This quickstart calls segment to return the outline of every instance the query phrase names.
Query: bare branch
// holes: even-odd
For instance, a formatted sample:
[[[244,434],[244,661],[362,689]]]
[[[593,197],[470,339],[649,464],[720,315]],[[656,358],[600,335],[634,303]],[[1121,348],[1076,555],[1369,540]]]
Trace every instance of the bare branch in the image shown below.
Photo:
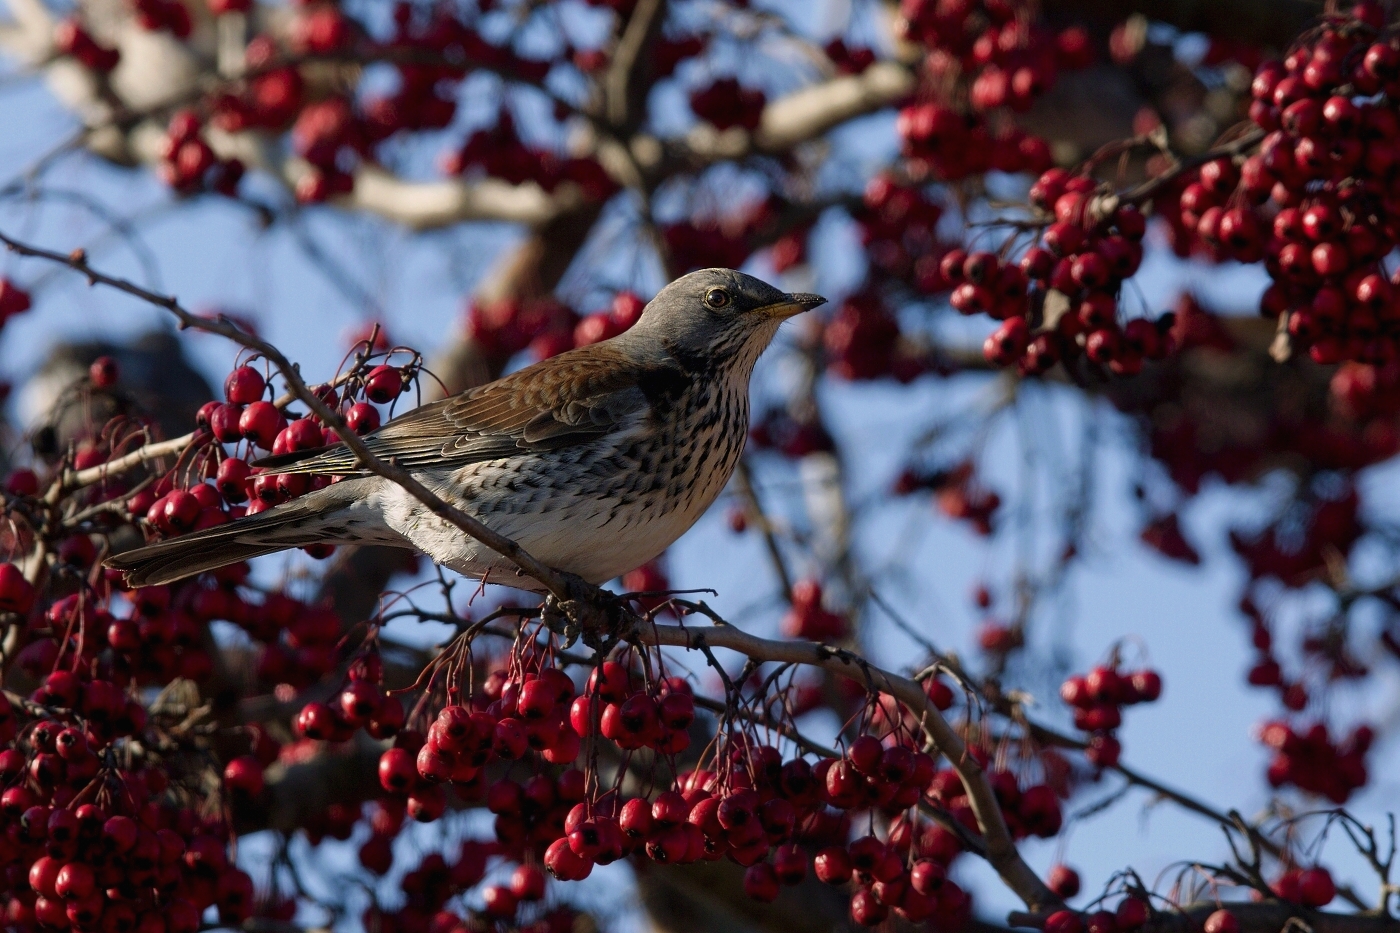
[[[605,109],[608,122],[619,131],[629,132],[640,124],[645,115],[645,104],[650,85],[650,56],[648,52],[665,19],[667,8],[666,0],[641,0],[636,5],[616,46],[612,60],[604,79]]]
[[[823,134],[841,123],[895,104],[912,93],[915,86],[915,76],[909,68],[897,62],[883,61],[873,64],[861,74],[834,78],[821,84],[799,90],[774,101],[765,108],[754,136],[754,146],[758,151],[770,154],[784,151]]]
[[[717,161],[741,159],[754,154],[773,155],[786,152],[799,144],[816,139],[840,124],[895,104],[913,93],[916,83],[914,73],[902,63],[881,60],[861,74],[837,77],[799,90],[771,102],[765,107],[758,126],[752,135],[737,127],[722,131],[704,123],[689,132],[683,140],[665,142],[671,158],[648,170],[660,175],[667,174],[679,165],[698,167]],[[634,141],[634,151],[640,148]]]
[[[353,190],[332,202],[344,208],[369,212],[416,230],[434,229],[465,221],[507,221],[532,226],[542,225],[583,198],[576,185],[564,184],[553,195],[534,182],[512,185],[490,177],[470,182],[457,179],[434,181],[407,181],[378,166],[365,164],[356,169]]]
[[[1314,911],[1282,902],[1248,903],[1232,902],[1224,905],[1211,902],[1186,906],[1179,912],[1163,913],[1139,929],[1147,933],[1189,933],[1200,930],[1205,919],[1222,906],[1226,906],[1239,922],[1241,933],[1275,933],[1292,927],[1319,933],[1393,933],[1400,930],[1400,922],[1393,918],[1362,913],[1344,914]],[[1041,926],[1044,916],[1014,913],[1008,919],[1013,926]]]

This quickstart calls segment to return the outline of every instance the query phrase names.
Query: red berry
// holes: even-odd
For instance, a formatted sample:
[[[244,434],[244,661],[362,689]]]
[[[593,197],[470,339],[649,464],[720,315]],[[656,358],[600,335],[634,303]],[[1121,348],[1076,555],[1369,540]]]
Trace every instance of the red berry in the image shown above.
[[[930,859],[919,859],[913,866],[910,872],[910,885],[921,894],[932,895],[941,887],[946,879],[946,870],[943,865]]]
[[[309,418],[302,418],[291,422],[277,434],[271,449],[274,454],[278,454],[315,449],[325,444],[325,438],[321,426]]]
[[[870,776],[877,773],[884,749],[877,737],[868,734],[857,737],[848,748],[846,756],[859,773]]]
[[[1072,898],[1079,893],[1081,886],[1079,875],[1075,870],[1063,864],[1055,864],[1050,870],[1047,880],[1047,886],[1060,897],[1066,899]]]
[[[193,529],[203,507],[199,500],[192,493],[181,490],[174,490],[160,500],[157,524],[168,533],[184,533]]]
[[[23,615],[27,614],[33,606],[35,595],[34,587],[13,563],[0,564],[0,611],[11,612]]]
[[[119,378],[119,368],[115,359],[105,355],[97,358],[89,367],[89,378],[95,387],[105,389],[115,386]]]
[[[392,401],[399,396],[403,388],[403,376],[399,370],[386,364],[382,364],[373,368],[366,377],[364,387],[365,396],[372,402],[383,404]]]
[[[257,759],[251,755],[245,755],[232,759],[224,768],[224,782],[230,790],[255,797],[262,793],[264,786],[264,778],[262,766]]]
[[[1237,917],[1230,910],[1222,908],[1215,911],[1208,916],[1204,922],[1203,927],[1205,933],[1239,933],[1240,927]]]
[[[518,899],[509,887],[499,885],[488,885],[482,891],[485,911],[488,916],[499,918],[508,918],[514,916],[518,908]]]
[[[818,851],[813,862],[814,872],[817,878],[826,884],[841,884],[850,879],[853,869],[849,853],[845,846],[827,846]]]
[[[1153,670],[1148,669],[1134,672],[1131,676],[1131,686],[1139,702],[1153,702],[1160,697],[1162,689],[1162,680],[1160,674]]]
[[[1066,910],[1060,910],[1051,914],[1046,918],[1043,929],[1045,933],[1082,933],[1083,925],[1080,915],[1074,911]]]
[[[239,420],[239,430],[243,438],[253,441],[257,446],[270,451],[276,441],[277,436],[286,424],[284,416],[272,403],[264,401],[254,401],[243,410]]]
[[[1298,879],[1300,902],[1309,907],[1321,907],[1331,902],[1336,894],[1335,884],[1330,873],[1326,868],[1316,867],[1300,871]]]
[[[92,867],[77,861],[67,863],[57,872],[53,887],[55,894],[66,899],[82,899],[87,897],[93,892],[96,879]]]
[[[367,434],[378,429],[381,424],[381,418],[378,410],[373,406],[364,402],[358,402],[351,406],[345,415],[345,421],[350,430],[358,434]]]
[[[773,866],[766,862],[760,862],[751,866],[746,870],[743,881],[743,887],[746,894],[755,900],[766,903],[775,901],[780,891],[780,882]]]
[[[1124,931],[1136,929],[1146,923],[1149,918],[1149,911],[1147,903],[1139,898],[1130,896],[1119,902],[1115,912],[1115,917],[1118,928]]]
[[[798,884],[806,877],[808,865],[808,857],[802,848],[794,844],[789,843],[777,847],[774,852],[773,868],[778,880],[785,885],[793,885]]]
[[[243,406],[226,403],[214,403],[214,407],[210,411],[208,415],[208,426],[215,439],[222,443],[236,443],[243,438],[240,426],[240,421],[243,414]]]
[[[234,504],[246,501],[248,497],[247,484],[252,470],[245,461],[237,458],[227,458],[220,464],[215,477],[215,486],[224,500]]]
[[[509,886],[511,892],[517,900],[531,902],[543,899],[545,893],[546,881],[544,873],[537,867],[533,865],[519,865],[512,874]]]
[[[250,366],[241,366],[230,373],[225,381],[224,388],[227,402],[237,405],[249,405],[260,400],[264,393],[266,386],[265,378]]]
[[[870,889],[861,887],[852,895],[850,903],[850,916],[855,923],[862,926],[875,926],[881,923],[888,915],[889,909],[878,900]]]

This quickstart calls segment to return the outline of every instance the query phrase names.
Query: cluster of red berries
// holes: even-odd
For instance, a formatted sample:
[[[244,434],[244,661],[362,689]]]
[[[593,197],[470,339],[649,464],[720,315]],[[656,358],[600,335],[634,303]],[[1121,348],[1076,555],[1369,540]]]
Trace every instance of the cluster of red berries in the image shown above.
[[[1257,653],[1257,660],[1247,673],[1247,682],[1253,686],[1277,689],[1284,708],[1297,712],[1305,709],[1309,698],[1307,689],[1301,682],[1289,682],[1284,676],[1282,668],[1273,651],[1273,637],[1262,613],[1247,595],[1241,602],[1241,609],[1251,621],[1251,642]]]
[[[124,688],[130,683],[147,685],[167,683],[172,677],[182,677],[198,682],[206,680],[212,669],[212,660],[199,636],[199,627],[193,616],[173,605],[167,588],[153,587],[122,593],[122,600],[129,608],[122,612],[109,598],[104,609],[100,591],[71,595],[52,603],[41,617],[31,619],[30,639],[16,659],[30,671],[45,671],[76,663],[89,670],[95,665],[103,677]],[[84,563],[90,566],[96,553],[83,554]]]
[[[699,118],[722,130],[738,127],[751,131],[758,127],[767,97],[762,90],[741,85],[735,77],[718,78],[710,84],[691,93],[689,100],[692,109]]]
[[[489,302],[472,301],[466,311],[466,329],[473,339],[490,358],[504,361],[529,347],[541,359],[555,354],[562,343],[569,341],[579,319],[578,313],[554,297],[528,300],[510,298]]]
[[[784,203],[776,195],[765,199],[743,203],[728,212],[714,215],[694,215],[662,227],[661,231],[672,266],[678,270],[687,271],[715,266],[741,268],[759,244],[777,239],[782,232],[779,222]]]
[[[1114,733],[1122,721],[1122,707],[1156,700],[1161,696],[1162,684],[1160,674],[1153,670],[1119,671],[1116,664],[1095,666],[1085,675],[1073,675],[1061,684],[1060,697],[1072,707],[1075,727],[1091,734],[1085,755],[1093,763],[1101,767],[1111,767],[1117,764],[1122,748]]]
[[[265,476],[247,463],[255,451],[267,451],[274,455],[320,448],[335,439],[313,413],[289,421],[283,409],[268,399],[272,388],[263,374],[247,363],[233,370],[225,380],[225,402],[208,402],[198,411],[197,422],[217,444],[232,445],[243,456],[230,456],[220,450],[214,468],[214,484],[205,492],[205,483],[167,493],[153,522],[161,531],[188,531],[188,521],[172,521],[172,501],[187,504],[187,496],[218,496],[210,506],[215,508],[220,500],[251,515],[329,482],[328,478],[302,475]],[[349,429],[362,434],[378,429],[383,419],[377,406],[392,405],[416,376],[415,363],[402,367],[381,363],[360,367],[337,388],[326,384],[315,389],[322,402],[340,413]]]
[[[31,305],[31,296],[27,291],[8,278],[0,277],[0,328],[13,316],[30,310]]]
[[[1174,318],[1164,315],[1154,321],[1142,317],[1121,322],[1118,294],[1122,282],[1136,272],[1142,258],[1142,240],[1146,227],[1144,216],[1132,204],[1121,204],[1099,218],[1098,184],[1089,177],[1051,168],[1031,188],[1031,202],[1054,217],[1042,230],[1041,244],[1028,249],[1017,265],[1003,264],[992,253],[950,254],[944,260],[945,277],[956,286],[950,301],[962,314],[986,313],[1003,322],[986,341],[983,354],[994,366],[1017,365],[1023,374],[1042,374],[1058,362],[1069,362],[1082,356],[1118,375],[1135,375],[1147,360],[1162,359],[1175,349],[1169,336]]]
[[[1400,96],[1400,41],[1386,34],[1383,4],[1364,0],[1307,35],[1282,61],[1263,64],[1253,78],[1250,117],[1265,136],[1256,153],[1242,160],[1223,158],[1207,163],[1178,196],[1178,223],[1215,254],[1251,262],[1262,258],[1274,282],[1260,306],[1271,317],[1285,316],[1292,345],[1323,364],[1349,359],[1380,363],[1395,357],[1400,328],[1400,298],[1381,261],[1400,241],[1400,206],[1392,184],[1400,165],[1400,130],[1394,103]]]
[[[202,123],[196,111],[183,109],[176,112],[170,120],[162,147],[159,171],[163,180],[179,193],[186,195],[202,191],[213,191],[231,197],[235,196],[245,170],[241,161],[235,158],[220,159],[202,137]]]
[[[545,359],[571,349],[599,342],[621,334],[638,321],[645,306],[644,300],[633,291],[616,292],[607,309],[583,316],[553,298],[529,303],[507,300],[486,304],[474,303],[468,308],[467,325],[474,338],[494,357],[505,359],[527,348],[536,359]]]
[[[363,728],[370,737],[383,740],[395,737],[404,725],[405,714],[402,702],[384,691],[382,662],[376,649],[368,648],[358,655],[347,671],[345,686],[331,703],[314,702],[304,705],[293,722],[298,735],[314,741],[346,741],[358,729]]]
[[[1015,840],[1029,837],[1050,838],[1058,834],[1063,824],[1063,813],[1059,794],[1050,783],[1039,783],[1021,787],[1015,774],[1005,769],[988,770],[988,779],[994,791],[1008,829]],[[956,819],[970,830],[976,826],[971,806],[955,773],[949,768],[938,772],[929,788],[929,796],[942,802]]]
[[[645,303],[635,292],[621,291],[616,294],[607,310],[582,317],[572,331],[570,346],[561,345],[556,352],[597,343],[619,335],[628,329],[640,319]],[[543,352],[546,348],[536,345],[542,358],[555,354]]]
[[[826,324],[822,336],[828,371],[842,379],[859,380],[892,377],[902,383],[909,383],[927,370],[925,359],[903,342],[898,321],[881,296],[873,290],[866,289],[849,296]]]
[[[1138,386],[1135,392],[1110,393],[1120,410],[1138,417],[1147,426],[1150,455],[1166,469],[1176,486],[1194,496],[1207,476],[1215,476],[1230,484],[1253,481],[1267,466],[1283,461],[1305,460],[1323,471],[1351,472],[1392,456],[1400,447],[1400,436],[1389,414],[1388,368],[1353,363],[1340,368],[1333,381],[1333,408],[1342,400],[1354,398],[1357,408],[1336,412],[1336,417],[1298,417],[1296,413],[1278,409],[1269,410],[1259,429],[1242,436],[1222,428],[1212,411],[1175,392]],[[1165,331],[1176,354],[1202,348],[1227,353],[1246,352],[1216,313],[1204,307],[1191,294],[1182,294],[1168,317],[1172,324]]]
[[[288,128],[299,112],[307,95],[306,82],[297,66],[277,65],[282,55],[275,41],[269,36],[256,36],[249,41],[244,56],[248,77],[239,88],[225,90],[213,98],[211,122],[223,130],[231,133],[254,129],[279,131]]]
[[[192,22],[189,9],[178,0],[132,0],[132,5],[138,25],[149,31],[168,31],[179,39],[188,39],[192,30]]]
[[[824,642],[842,641],[851,635],[851,627],[847,616],[824,608],[822,587],[818,581],[811,579],[804,579],[793,584],[790,608],[781,621],[780,630],[784,636]]]
[[[1355,487],[1349,484],[1331,497],[1313,496],[1297,502],[1262,529],[1251,534],[1233,529],[1230,536],[1232,547],[1244,561],[1252,579],[1272,577],[1291,587],[1301,587],[1323,575],[1334,555],[1348,555],[1364,530],[1360,514],[1360,497]]]
[[[976,464],[968,459],[948,469],[922,470],[911,466],[902,470],[893,483],[892,492],[896,495],[909,495],[922,490],[932,490],[934,507],[941,513],[951,519],[967,522],[978,535],[987,536],[991,534],[993,520],[1002,503],[1000,495],[982,483],[977,475]]]
[[[449,863],[441,853],[433,852],[425,856],[415,868],[405,874],[400,885],[405,897],[404,904],[392,912],[381,906],[368,907],[361,918],[365,928],[394,933],[469,933],[497,923],[508,922],[522,933],[571,933],[579,914],[568,906],[548,906],[544,903],[547,878],[537,863],[517,864],[505,883],[493,883],[480,888],[482,908],[465,913],[449,908],[447,903],[466,891],[477,887],[486,875],[490,859],[504,854],[501,845],[468,838],[462,842],[456,861]],[[370,819],[376,833],[365,846],[397,833],[404,814],[390,815],[381,807]],[[367,867],[382,875],[392,861]]]
[[[906,171],[913,179],[957,181],[994,170],[1008,173],[1043,172],[1053,164],[1049,144],[1042,138],[1008,125],[994,132],[984,122],[981,117],[962,113],[952,107],[933,102],[923,102],[900,110],[897,127],[902,142],[901,154]]]
[[[1388,456],[1400,442],[1395,441],[1393,426],[1395,416],[1400,413],[1400,359],[1379,365],[1348,361],[1338,366],[1329,383],[1330,399],[1336,412],[1352,422],[1362,424],[1379,459]],[[1391,437],[1386,437],[1383,430],[1391,426]]]
[[[460,83],[473,68],[490,69],[520,81],[538,84],[548,74],[553,62],[522,57],[508,44],[494,44],[460,15],[441,9],[422,15],[406,2],[394,5],[394,34],[382,43],[363,40],[361,27],[332,2],[311,2],[292,10],[282,44],[269,33],[251,38],[245,52],[247,77],[224,85],[206,102],[213,123],[229,133],[259,128],[280,132],[291,128],[292,149],[310,165],[297,179],[296,196],[304,203],[317,203],[353,189],[352,167],[359,159],[373,157],[378,144],[402,131],[440,130],[451,124],[457,107],[447,85]],[[589,199],[604,200],[618,187],[595,159],[562,157],[521,144],[508,115],[502,115],[499,127],[477,133],[445,161],[449,172],[457,175],[478,164],[490,174],[517,183],[534,180],[550,191],[563,181],[576,183]],[[287,63],[289,56],[326,55],[360,47],[367,60],[386,59],[401,78],[393,94],[369,98],[355,108],[344,95],[308,93],[308,83],[320,80],[319,75],[302,73],[307,66]],[[193,146],[178,160],[173,152],[185,139],[175,141],[165,172],[168,181],[181,193],[201,189],[195,178],[208,169]],[[74,26],[62,34],[72,40],[60,49],[98,70],[110,70],[109,56]],[[169,8],[184,13],[183,5],[165,0],[140,0],[152,28],[174,28],[153,11]],[[245,0],[224,0],[211,6],[217,15],[248,7]],[[676,40],[667,44],[679,57],[699,53],[693,42]],[[236,186],[236,179],[207,186],[217,192]]]
[[[745,891],[763,901],[812,872],[829,884],[853,883],[850,915],[859,923],[874,926],[893,913],[913,922],[934,921],[954,926],[971,910],[968,895],[947,878],[948,867],[962,849],[957,832],[914,815],[911,809],[927,798],[972,833],[978,825],[960,778],[911,743],[917,719],[887,696],[870,701],[867,719],[874,733],[858,736],[841,757],[785,760],[779,751],[735,731],[720,738],[709,764],[681,774],[651,796],[624,799],[616,789],[592,789],[586,772],[575,767],[584,740],[607,740],[625,753],[648,747],[669,756],[687,748],[695,701],[685,680],[663,676],[640,686],[638,672],[617,661],[605,661],[592,671],[581,693],[532,638],[522,635],[506,666],[481,675],[476,689],[441,708],[424,733],[416,731],[416,712],[380,758],[379,779],[388,796],[371,818],[378,827],[361,849],[361,861],[379,874],[393,862],[389,841],[406,815],[420,821],[436,820],[446,810],[449,784],[465,800],[482,800],[495,817],[496,852],[526,867],[540,863],[559,880],[584,879],[595,866],[631,856],[669,864],[728,858],[746,867]],[[336,705],[309,704],[298,717],[298,727],[308,738],[346,739],[355,721],[370,722],[383,703],[399,706],[352,665],[352,677]],[[1014,836],[1053,836],[1062,824],[1058,798],[1048,785],[1020,788],[1014,774],[997,770],[991,778]],[[522,880],[486,892],[487,916],[509,917],[543,885],[543,877],[516,871]],[[876,809],[892,819],[886,837],[850,838],[850,813]],[[533,760],[535,773],[522,783],[508,776],[487,785],[482,774],[489,763]],[[941,709],[954,699],[946,684],[934,678],[925,688]],[[804,604],[820,605],[820,588],[810,585]],[[306,728],[312,715],[330,724],[323,730]]]
[[[924,187],[899,182],[890,174],[880,173],[867,183],[860,206],[851,212],[853,219],[860,227],[863,246],[873,266],[883,274],[907,282],[922,294],[935,294],[949,289],[940,272],[940,260],[949,247],[940,242],[936,228],[945,212]]]
[[[252,880],[229,863],[226,830],[221,821],[200,819],[190,802],[196,787],[171,788],[163,766],[132,767],[132,756],[118,753],[132,736],[148,749],[147,712],[116,683],[59,669],[45,677],[21,715],[29,722],[17,729],[17,712],[1,699],[0,733],[5,739],[0,768],[0,918],[13,930],[137,931],[141,933],[196,933],[204,909],[216,904],[224,923],[240,923],[252,914]]]
[[[839,74],[861,74],[875,63],[876,57],[874,50],[865,46],[852,46],[839,36],[829,41],[823,48],[828,58]]]
[[[1282,873],[1271,885],[1273,891],[1280,899],[1312,908],[1321,908],[1330,903],[1336,896],[1336,885],[1330,873],[1325,867],[1316,866],[1307,869],[1292,868]]]
[[[1189,496],[1198,492],[1205,476],[1216,475],[1228,483],[1251,482],[1267,465],[1285,461],[1305,461],[1333,474],[1321,483],[1300,483],[1298,496],[1261,528],[1232,530],[1231,541],[1252,581],[1276,580],[1288,587],[1302,587],[1328,575],[1329,561],[1349,555],[1366,530],[1361,500],[1350,473],[1394,454],[1396,433],[1392,419],[1400,408],[1396,387],[1400,372],[1394,365],[1346,362],[1334,372],[1329,385],[1331,416],[1301,419],[1294,413],[1274,412],[1260,431],[1238,439],[1220,431],[1209,411],[1180,403],[1179,394],[1118,399],[1119,407],[1150,425],[1150,453],[1165,466],[1175,484]],[[1270,773],[1275,786],[1291,785],[1333,799],[1346,799],[1364,779],[1364,753],[1339,742],[1300,744],[1295,736],[1288,756],[1276,755]],[[1239,604],[1249,623],[1255,658],[1246,676],[1249,684],[1276,691],[1282,708],[1294,713],[1307,709],[1311,700],[1309,685],[1286,673],[1273,633],[1253,599],[1246,597]],[[1242,352],[1217,316],[1185,294],[1177,304],[1170,339],[1184,350],[1203,348]],[[1313,672],[1325,664],[1327,681],[1359,676],[1364,669],[1347,653],[1345,641],[1305,632],[1299,643]],[[1190,561],[1197,554],[1183,538],[1174,512],[1144,528],[1144,540],[1171,556]],[[1322,776],[1342,774],[1337,761],[1349,754],[1345,781]],[[1269,726],[1266,734],[1281,743],[1289,733]]]
[[[776,451],[787,457],[799,458],[819,452],[835,450],[835,443],[818,418],[795,416],[785,407],[778,406],[770,409],[756,419],[750,429],[749,440],[756,448]]]
[[[781,274],[805,262],[808,256],[808,241],[811,231],[811,225],[803,224],[776,239],[768,250],[768,260],[775,272]]]
[[[988,121],[990,113],[1007,109],[1021,113],[1054,84],[1059,69],[1084,67],[1093,62],[1093,52],[1087,33],[1076,27],[1055,35],[1023,15],[1019,5],[999,0],[906,0],[901,5],[905,37],[929,48],[924,70],[932,86],[955,85],[966,90],[966,104],[931,100],[913,103],[900,112],[897,131],[902,141],[903,162],[911,177],[955,181],[993,169],[1006,172],[1044,172],[1053,162],[1046,140],[1026,133],[1009,121]]]
[[[1155,915],[1147,901],[1137,896],[1131,895],[1121,899],[1113,911],[1103,909],[1086,913],[1065,909],[1053,912],[1046,917],[1042,927],[1045,933],[1129,933],[1146,925]],[[1238,933],[1238,926],[1232,931],[1222,927],[1217,928],[1208,920],[1206,924],[1206,933]],[[1227,914],[1228,911],[1220,910],[1216,914]],[[1075,888],[1078,881],[1075,875]]]
[[[55,26],[53,39],[55,51],[59,54],[72,57],[88,69],[104,74],[111,72],[119,63],[121,56],[120,51],[100,44],[77,17],[70,17],[61,21]]]
[[[290,136],[293,151],[311,166],[297,181],[296,196],[301,203],[319,203],[331,197],[351,191],[354,183],[351,172],[359,157],[367,151],[368,143],[361,120],[354,113],[348,100],[342,97],[334,96],[307,104],[302,108],[291,129]]]
[[[1275,752],[1268,766],[1267,776],[1271,786],[1280,787],[1291,784],[1307,792],[1325,797],[1338,805],[1345,803],[1355,791],[1365,786],[1368,779],[1365,757],[1374,739],[1373,729],[1364,725],[1356,727],[1344,741],[1333,741],[1324,723],[1316,723],[1303,732],[1296,731],[1290,724],[1280,721],[1268,721],[1259,728],[1260,741]]]
[[[971,94],[973,108],[982,111],[1006,107],[1022,112],[1054,84],[1058,69],[1077,69],[1093,64],[1094,54],[1088,33],[1076,26],[1055,34],[1024,16],[1022,6],[1009,0],[902,0],[900,10],[905,38],[926,46],[935,60],[928,66],[939,73],[956,72],[974,77]]]
[[[546,191],[553,191],[563,182],[576,184],[589,200],[604,201],[617,190],[617,185],[596,159],[581,157],[563,157],[549,150],[528,144],[519,137],[513,116],[503,109],[492,126],[473,131],[459,148],[446,154],[441,161],[441,170],[450,175],[480,174],[515,184],[533,181]]]
[[[941,513],[954,520],[967,522],[976,533],[984,537],[992,533],[992,522],[1002,502],[999,493],[983,484],[978,477],[973,463],[969,460],[946,472],[944,481],[935,487],[934,504]]]

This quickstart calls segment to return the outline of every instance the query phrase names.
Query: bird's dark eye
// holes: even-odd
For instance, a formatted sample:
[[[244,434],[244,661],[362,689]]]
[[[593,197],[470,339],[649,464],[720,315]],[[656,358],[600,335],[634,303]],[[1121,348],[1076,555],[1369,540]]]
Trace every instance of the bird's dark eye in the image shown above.
[[[722,288],[717,287],[709,290],[705,296],[705,302],[711,309],[721,309],[727,307],[731,302],[731,298],[728,292]]]

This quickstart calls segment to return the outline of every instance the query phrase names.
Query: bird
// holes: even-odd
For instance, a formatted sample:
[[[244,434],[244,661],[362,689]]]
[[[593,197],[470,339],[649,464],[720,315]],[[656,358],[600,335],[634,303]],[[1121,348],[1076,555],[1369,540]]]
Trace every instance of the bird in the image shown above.
[[[544,359],[490,383],[409,411],[363,437],[375,458],[397,463],[431,491],[516,543],[543,564],[598,586],[656,558],[697,521],[725,487],[741,457],[749,427],[749,383],[755,364],[786,319],[826,303],[818,294],[788,293],[740,271],[712,267],[683,275],[656,293],[632,327],[617,336]],[[330,484],[255,515],[118,554],[106,560],[134,587],[164,584],[270,553],[315,544],[373,544],[415,548],[439,564],[469,577],[542,593],[546,588],[505,558],[437,516],[401,486],[366,470],[348,448],[339,444],[264,458],[256,463],[267,474],[299,473],[334,477]]]

